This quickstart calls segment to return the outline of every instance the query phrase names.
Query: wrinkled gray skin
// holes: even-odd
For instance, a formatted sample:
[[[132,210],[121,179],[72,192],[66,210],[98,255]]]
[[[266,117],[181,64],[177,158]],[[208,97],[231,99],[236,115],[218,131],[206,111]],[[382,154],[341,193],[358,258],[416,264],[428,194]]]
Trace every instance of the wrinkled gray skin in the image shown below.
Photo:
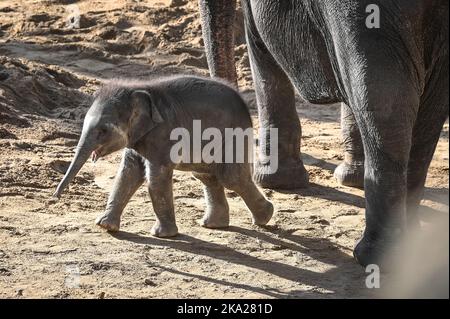
[[[412,227],[418,227],[417,209],[421,199],[428,168],[445,121],[448,116],[448,0],[285,0],[242,0],[246,26],[246,33],[261,127],[279,127],[279,171],[275,174],[265,176],[263,164],[256,168],[255,180],[265,187],[290,189],[305,186],[308,178],[299,154],[301,130],[294,104],[294,87],[303,98],[311,103],[326,103],[343,102],[342,127],[345,149],[345,161],[335,170],[335,175],[342,184],[361,187],[363,175],[366,200],[366,228],[362,238],[355,247],[354,255],[361,264],[379,263],[387,248],[403,234],[407,224]],[[206,51],[212,76],[225,77],[236,84],[236,73],[234,65],[232,24],[234,18],[235,0],[199,0]],[[381,20],[380,28],[367,28],[365,23],[368,15],[365,8],[370,4],[379,5]],[[260,136],[263,145],[270,145],[268,137]]]
[[[175,128],[186,128],[192,136],[192,120],[201,120],[202,130],[211,127],[219,128],[224,138],[224,128],[240,128],[244,129],[252,127],[251,119],[244,101],[234,89],[217,81],[189,76],[180,76],[149,82],[114,82],[100,89],[85,118],[81,136],[74,159],[54,195],[58,198],[92,153],[94,160],[124,148],[124,154],[109,197],[105,213],[96,219],[96,224],[110,231],[119,231],[121,214],[129,200],[144,181],[148,181],[148,188],[157,220],[151,231],[154,236],[163,237],[175,236],[178,232],[175,219],[172,190],[172,174],[174,169],[192,171],[195,177],[203,183],[207,207],[201,225],[211,228],[220,228],[229,226],[229,210],[223,187],[233,190],[242,197],[252,214],[254,224],[265,225],[273,215],[273,206],[259,191],[252,180],[252,169],[247,156],[244,163],[217,163],[205,164],[173,163],[170,157],[170,149],[178,140],[170,141],[170,133]]]

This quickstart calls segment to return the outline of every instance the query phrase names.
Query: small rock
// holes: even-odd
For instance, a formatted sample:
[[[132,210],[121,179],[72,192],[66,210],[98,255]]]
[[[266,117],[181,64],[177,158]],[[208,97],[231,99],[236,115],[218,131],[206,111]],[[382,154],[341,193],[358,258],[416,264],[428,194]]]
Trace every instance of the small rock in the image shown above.
[[[150,286],[157,286],[157,284],[150,279],[148,278],[147,277],[144,281],[144,284]]]
[[[55,198],[51,198],[47,200],[46,203],[48,205],[52,205],[57,203],[59,201]]]
[[[316,221],[313,223],[329,226],[330,224],[330,222],[324,219],[320,219]]]
[[[98,296],[98,299],[104,299],[105,297],[105,292],[100,292]]]
[[[65,174],[68,168],[69,168],[70,162],[66,161],[59,160],[55,160],[50,163],[50,167],[59,173],[64,174]]]
[[[26,150],[32,149],[32,148],[31,144],[30,144],[26,142],[17,142],[13,143],[13,146],[19,149]]]
[[[14,12],[15,10],[11,7],[5,6],[7,7],[0,8],[0,12],[6,13],[10,12]]]
[[[236,192],[232,191],[228,191],[230,192],[227,192],[227,197],[230,198],[235,198],[239,196]]]
[[[52,19],[50,15],[47,13],[39,13],[37,14],[36,14],[29,16],[27,20],[33,22],[37,23],[42,22],[50,21]]]
[[[97,36],[98,36],[105,40],[110,40],[116,38],[117,36],[118,31],[117,30],[114,26],[108,26],[97,32]]]
[[[193,192],[189,192],[187,195],[187,197],[193,198],[197,198],[199,196]]]
[[[23,293],[24,289],[18,289],[16,292],[16,296],[23,296]]]
[[[110,265],[104,263],[98,262],[100,263],[95,263],[91,264],[91,268],[96,271],[107,270],[110,268]]]
[[[183,0],[171,0],[170,3],[170,7],[177,7],[185,5],[185,1]]]
[[[278,211],[278,212],[293,213],[297,212],[296,211],[295,209],[281,209],[279,210]]]
[[[266,190],[265,193],[266,197],[271,198],[273,194],[273,190]]]
[[[0,268],[0,276],[9,276],[11,275],[11,271],[6,268]]]
[[[185,282],[192,282],[193,280],[193,278],[183,278],[181,279]]]

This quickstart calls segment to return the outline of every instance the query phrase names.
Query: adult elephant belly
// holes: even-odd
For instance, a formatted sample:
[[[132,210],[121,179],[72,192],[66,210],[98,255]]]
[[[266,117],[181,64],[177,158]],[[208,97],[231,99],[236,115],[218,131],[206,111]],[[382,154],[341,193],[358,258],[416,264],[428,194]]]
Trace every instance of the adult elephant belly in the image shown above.
[[[284,1],[274,0],[250,0],[252,16],[260,37],[276,61],[288,76],[302,98],[310,103],[317,104],[333,103],[342,101],[324,41],[319,31],[310,19],[305,5],[300,1],[288,0]]]

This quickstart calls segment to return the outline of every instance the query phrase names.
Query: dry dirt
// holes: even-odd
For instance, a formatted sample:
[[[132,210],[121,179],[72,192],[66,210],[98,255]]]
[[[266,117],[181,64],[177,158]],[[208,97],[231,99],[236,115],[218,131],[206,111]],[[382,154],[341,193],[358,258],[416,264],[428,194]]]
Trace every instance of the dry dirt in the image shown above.
[[[114,298],[125,297],[148,298],[203,298],[324,297],[341,298],[373,296],[364,284],[365,274],[352,258],[353,244],[362,233],[364,222],[364,193],[359,190],[338,186],[331,173],[342,158],[339,128],[339,105],[313,106],[298,102],[298,112],[303,128],[302,152],[311,180],[310,188],[289,192],[263,190],[276,207],[276,214],[266,229],[252,226],[249,214],[240,198],[229,192],[228,197],[231,209],[231,228],[224,230],[208,230],[196,224],[205,210],[201,184],[186,173],[175,173],[174,191],[176,212],[180,235],[173,239],[158,239],[150,236],[149,231],[155,219],[151,203],[144,186],[137,192],[124,213],[121,232],[112,235],[94,226],[94,218],[102,212],[121,154],[114,154],[94,164],[88,163],[59,202],[50,198],[71,157],[78,138],[82,119],[90,101],[90,95],[104,79],[115,77],[147,77],[180,72],[207,75],[196,2],[158,0],[78,1],[81,17],[79,29],[67,27],[67,5],[75,1],[2,0],[0,4],[0,298]],[[446,124],[428,175],[424,211],[429,216],[448,213],[448,124]],[[240,86],[249,102],[256,122],[250,72],[241,27],[237,23],[238,43],[236,50]],[[73,287],[75,272],[79,272],[79,286]]]

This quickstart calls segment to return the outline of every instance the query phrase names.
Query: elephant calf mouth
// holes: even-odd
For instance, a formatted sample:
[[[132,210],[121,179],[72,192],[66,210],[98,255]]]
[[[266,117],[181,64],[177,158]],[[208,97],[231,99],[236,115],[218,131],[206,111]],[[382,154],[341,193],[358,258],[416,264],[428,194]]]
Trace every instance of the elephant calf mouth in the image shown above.
[[[95,163],[96,163],[96,162],[101,156],[98,150],[94,150],[91,155],[92,162]]]

